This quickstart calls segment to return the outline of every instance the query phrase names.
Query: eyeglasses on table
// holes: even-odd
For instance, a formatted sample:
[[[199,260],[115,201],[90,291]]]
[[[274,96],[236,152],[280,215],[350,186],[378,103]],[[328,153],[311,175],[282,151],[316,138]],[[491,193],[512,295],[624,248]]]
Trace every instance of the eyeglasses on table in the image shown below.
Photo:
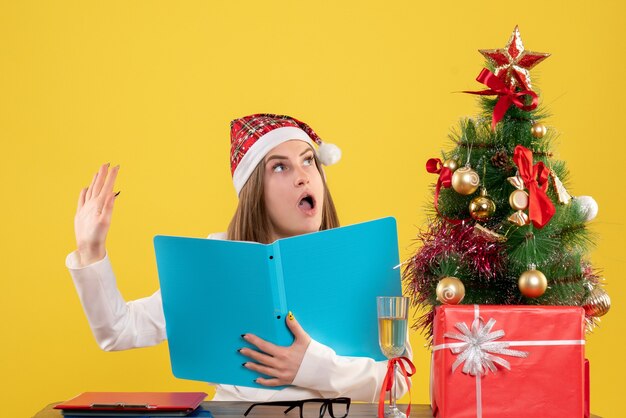
[[[255,406],[284,406],[289,407],[283,412],[286,414],[298,406],[301,418],[323,418],[327,411],[331,418],[344,418],[348,416],[351,399],[347,397],[339,397],[337,398],[314,398],[301,400],[287,401],[274,401],[254,403],[245,411],[244,416],[247,416]]]

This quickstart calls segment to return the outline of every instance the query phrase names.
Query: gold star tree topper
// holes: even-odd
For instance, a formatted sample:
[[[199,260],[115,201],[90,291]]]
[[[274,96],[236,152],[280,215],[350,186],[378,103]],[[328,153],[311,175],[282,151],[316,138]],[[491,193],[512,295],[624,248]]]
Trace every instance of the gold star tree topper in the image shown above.
[[[548,57],[549,53],[534,52],[526,50],[524,48],[518,26],[516,26],[507,44],[504,48],[491,50],[483,49],[478,51],[484,56],[494,65],[495,69],[494,73],[499,78],[508,86],[512,88],[518,87],[524,90],[532,90],[529,70]]]

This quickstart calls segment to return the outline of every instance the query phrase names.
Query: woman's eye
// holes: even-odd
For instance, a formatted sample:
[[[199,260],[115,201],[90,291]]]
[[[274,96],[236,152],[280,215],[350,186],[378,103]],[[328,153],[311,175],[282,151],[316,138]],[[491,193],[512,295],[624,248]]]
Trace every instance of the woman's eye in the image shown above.
[[[285,165],[281,163],[277,163],[272,167],[272,171],[275,172],[281,172],[285,170]]]
[[[306,166],[310,166],[314,164],[314,159],[311,155],[310,157],[307,157],[304,161],[304,165]]]

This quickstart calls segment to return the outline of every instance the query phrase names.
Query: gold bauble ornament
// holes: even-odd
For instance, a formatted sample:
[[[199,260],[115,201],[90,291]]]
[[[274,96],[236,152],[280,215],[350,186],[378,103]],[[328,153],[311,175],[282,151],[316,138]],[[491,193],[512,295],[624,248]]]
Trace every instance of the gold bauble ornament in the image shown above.
[[[491,217],[495,213],[496,207],[495,203],[488,197],[485,189],[483,188],[480,195],[476,198],[472,199],[469,205],[469,211],[472,218],[476,220],[485,220]]]
[[[453,172],[457,170],[459,166],[458,162],[456,160],[452,159],[447,159],[443,164],[443,166],[448,168],[449,169]]]
[[[544,274],[540,271],[535,269],[531,269],[522,273],[518,280],[518,286],[521,293],[525,296],[531,298],[535,298],[539,297],[544,294],[544,293],[547,288],[547,279]]]
[[[480,183],[480,179],[477,173],[469,166],[465,166],[457,169],[453,174],[451,182],[454,190],[458,193],[464,195],[469,195],[475,192],[478,188]]]
[[[455,277],[449,276],[441,279],[437,285],[436,290],[437,299],[442,303],[447,304],[457,304],[461,302],[465,295],[465,288],[463,284],[459,279]]]
[[[610,298],[606,292],[600,287],[596,285],[591,291],[588,297],[584,300],[583,307],[587,316],[598,317],[605,315],[609,311],[611,304]]]
[[[531,133],[534,138],[540,139],[544,137],[547,132],[547,129],[545,125],[538,123],[532,125],[531,129]]]

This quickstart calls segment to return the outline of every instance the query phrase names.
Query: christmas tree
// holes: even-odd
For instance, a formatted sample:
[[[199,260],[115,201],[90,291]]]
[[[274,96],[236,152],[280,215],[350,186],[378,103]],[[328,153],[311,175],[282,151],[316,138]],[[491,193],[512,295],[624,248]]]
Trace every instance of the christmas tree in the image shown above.
[[[554,159],[553,148],[556,132],[543,124],[547,114],[538,106],[539,98],[531,83],[530,70],[550,55],[525,50],[517,26],[504,49],[480,50],[487,60],[487,68],[483,69],[476,80],[488,86],[486,90],[464,92],[477,95],[483,111],[479,117],[463,119],[450,136],[454,148],[442,153],[442,159],[432,158],[426,164],[427,171],[438,176],[433,193],[434,200],[427,227],[418,237],[422,245],[404,266],[403,277],[414,306],[418,306],[420,314],[414,326],[424,331],[430,341],[435,306],[442,304],[535,305],[571,305],[584,307],[589,331],[610,308],[610,301],[602,286],[602,280],[587,258],[595,240],[587,224],[597,215],[597,203],[589,196],[572,197],[567,191],[568,172],[564,162]]]

